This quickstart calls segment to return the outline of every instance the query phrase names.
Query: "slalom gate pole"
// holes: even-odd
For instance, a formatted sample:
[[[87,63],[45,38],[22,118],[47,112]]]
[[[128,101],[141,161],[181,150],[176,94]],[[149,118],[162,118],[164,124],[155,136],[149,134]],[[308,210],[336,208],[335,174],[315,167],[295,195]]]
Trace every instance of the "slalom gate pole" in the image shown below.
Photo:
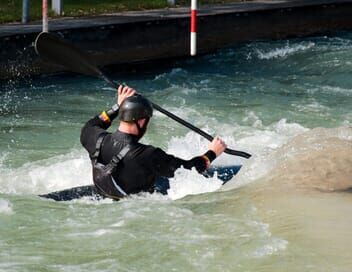
[[[42,32],[48,32],[48,0],[42,0]]]
[[[191,56],[195,56],[197,53],[197,0],[192,0],[191,3],[191,27],[190,46],[190,52]]]

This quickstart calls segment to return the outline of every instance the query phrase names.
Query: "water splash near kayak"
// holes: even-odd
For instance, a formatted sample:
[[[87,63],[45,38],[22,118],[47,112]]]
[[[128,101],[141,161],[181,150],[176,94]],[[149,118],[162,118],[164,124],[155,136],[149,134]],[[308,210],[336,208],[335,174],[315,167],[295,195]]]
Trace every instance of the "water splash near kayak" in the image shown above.
[[[182,198],[188,195],[195,195],[205,193],[213,192],[217,190],[222,186],[223,182],[216,178],[216,174],[213,178],[206,178],[202,176],[194,169],[190,171],[184,169],[180,169],[175,172],[175,177],[170,179],[170,188],[168,191],[168,196],[173,200]]]
[[[234,178],[233,182],[229,182],[224,189],[229,189],[261,179],[267,181],[269,187],[276,188],[270,190],[281,190],[288,191],[294,189],[316,190],[333,192],[337,191],[349,191],[352,187],[352,128],[348,127],[340,127],[333,129],[316,128],[300,134],[294,137],[286,144],[278,148],[267,156],[256,158],[250,163],[244,165],[239,175]]]
[[[0,178],[0,192],[8,194],[23,194],[25,195],[32,194],[36,195],[83,185],[91,184],[91,166],[88,158],[81,149],[80,151],[73,151],[65,155],[61,155],[53,157],[47,160],[41,160],[33,162],[30,162],[18,168],[9,168],[5,166],[0,167],[2,174]]]

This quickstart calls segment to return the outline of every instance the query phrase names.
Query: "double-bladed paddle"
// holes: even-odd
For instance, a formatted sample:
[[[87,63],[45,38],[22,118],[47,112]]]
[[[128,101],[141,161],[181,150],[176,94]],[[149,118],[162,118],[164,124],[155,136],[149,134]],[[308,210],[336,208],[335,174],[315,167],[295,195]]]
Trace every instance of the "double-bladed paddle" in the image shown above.
[[[86,53],[69,43],[61,37],[46,32],[42,32],[37,37],[35,41],[35,49],[38,55],[44,59],[53,63],[64,67],[73,72],[96,77],[99,77],[103,79],[114,88],[118,88],[118,84],[116,84],[103,73],[92,61],[90,55]],[[155,109],[181,124],[197,133],[212,142],[213,137],[202,130],[164,109],[156,104],[151,102],[154,109]],[[242,151],[238,151],[226,148],[224,152],[228,154],[243,157],[249,159],[251,155]]]

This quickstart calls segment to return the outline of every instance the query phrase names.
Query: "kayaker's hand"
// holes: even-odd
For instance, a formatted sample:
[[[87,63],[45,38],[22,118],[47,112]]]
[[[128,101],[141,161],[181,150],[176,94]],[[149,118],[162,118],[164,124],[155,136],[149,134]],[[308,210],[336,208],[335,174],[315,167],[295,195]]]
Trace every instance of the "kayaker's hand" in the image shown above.
[[[128,97],[132,96],[137,92],[134,89],[127,86],[120,85],[117,90],[117,96],[118,94],[117,103],[120,106],[124,100]]]
[[[194,167],[197,171],[198,173],[202,173],[210,166],[210,162],[209,160],[205,160],[204,156],[198,156],[191,159],[192,160],[185,161],[184,165],[183,163],[184,168],[188,169],[192,169]]]
[[[222,153],[223,153],[227,146],[222,139],[220,139],[217,135],[210,144],[209,142],[208,148],[209,146],[209,150],[211,150],[215,153],[217,157]]]

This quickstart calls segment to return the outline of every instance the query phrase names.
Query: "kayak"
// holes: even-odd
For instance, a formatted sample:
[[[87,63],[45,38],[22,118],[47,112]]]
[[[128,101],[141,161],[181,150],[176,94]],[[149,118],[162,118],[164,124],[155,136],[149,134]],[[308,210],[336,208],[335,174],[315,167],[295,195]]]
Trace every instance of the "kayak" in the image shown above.
[[[89,197],[97,199],[105,198],[100,195],[94,185],[84,185],[86,186],[81,186],[67,189],[46,194],[39,196],[41,197],[55,200],[56,201],[70,201],[75,199],[79,199],[83,197]],[[231,166],[214,166],[208,169],[203,175],[208,178],[216,176],[216,177],[223,182],[223,185],[230,180],[240,171],[241,165],[235,165]],[[166,195],[169,188],[170,188],[169,181],[167,178],[159,178],[155,183],[155,192],[160,193]]]

